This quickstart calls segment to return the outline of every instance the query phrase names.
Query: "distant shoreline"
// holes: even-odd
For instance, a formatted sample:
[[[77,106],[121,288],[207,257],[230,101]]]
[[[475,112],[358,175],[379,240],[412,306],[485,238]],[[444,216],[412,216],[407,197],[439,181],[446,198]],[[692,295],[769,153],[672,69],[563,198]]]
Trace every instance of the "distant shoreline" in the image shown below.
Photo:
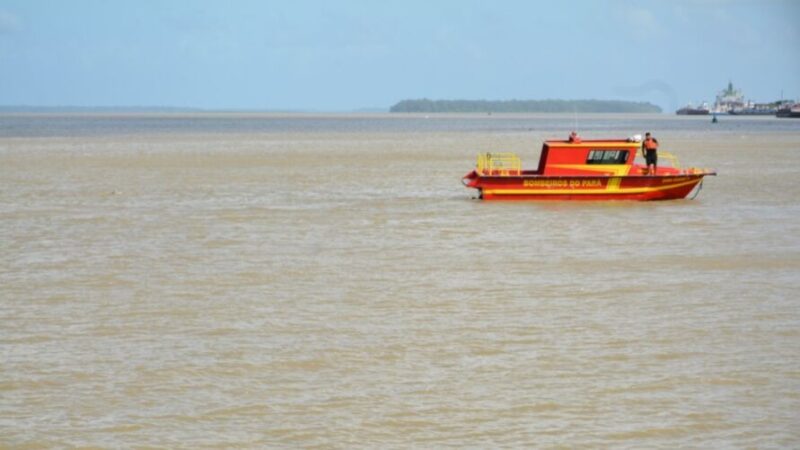
[[[239,109],[231,108],[211,109],[187,107],[153,106],[41,106],[16,105],[0,105],[0,113],[309,113],[317,111],[305,110],[278,109],[274,110],[264,109]]]
[[[208,108],[161,106],[74,106],[70,105],[48,106],[24,105],[0,105],[0,114],[23,114],[27,113],[56,114],[72,113],[81,114],[235,114],[331,114],[430,113],[487,114],[563,113],[663,113],[662,108],[646,102],[633,102],[613,100],[506,100],[500,101],[478,100],[439,100],[419,99],[401,101],[389,108],[358,108],[350,110],[280,109],[254,108]]]
[[[648,102],[635,102],[616,100],[597,100],[593,99],[571,100],[552,99],[540,100],[437,100],[425,99],[407,99],[399,102],[390,108],[390,112],[395,113],[535,113],[663,113],[661,108]]]

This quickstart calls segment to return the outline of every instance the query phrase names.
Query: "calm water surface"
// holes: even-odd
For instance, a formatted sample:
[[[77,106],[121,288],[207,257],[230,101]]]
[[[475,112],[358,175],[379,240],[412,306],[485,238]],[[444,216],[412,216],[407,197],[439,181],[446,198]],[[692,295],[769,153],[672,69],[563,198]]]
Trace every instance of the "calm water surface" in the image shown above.
[[[543,139],[565,136],[575,122],[571,116],[386,116],[215,114],[217,115],[0,115],[0,447],[131,446],[202,447],[553,447],[800,447],[800,121],[770,118],[724,118],[714,127],[707,118],[595,115],[578,118],[584,137],[624,136],[650,131],[686,165],[717,168],[696,200],[647,203],[491,203],[474,200],[458,179],[472,168],[477,151],[514,151],[534,167]]]

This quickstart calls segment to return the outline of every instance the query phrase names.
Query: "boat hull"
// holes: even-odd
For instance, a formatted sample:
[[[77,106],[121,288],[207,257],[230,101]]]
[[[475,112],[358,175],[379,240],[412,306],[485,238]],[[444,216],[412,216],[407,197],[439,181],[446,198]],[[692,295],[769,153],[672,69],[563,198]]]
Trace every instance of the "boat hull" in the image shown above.
[[[727,113],[731,115],[752,116],[771,116],[776,114],[776,110],[742,110],[738,111],[732,110]]]
[[[677,115],[709,115],[711,111],[707,109],[696,109],[684,108],[677,111],[676,112]]]
[[[711,173],[646,176],[496,176],[481,176],[473,172],[464,177],[464,184],[479,190],[481,198],[488,200],[634,200],[643,201],[683,199],[699,185],[705,175],[715,175]]]
[[[796,109],[794,108],[790,110],[783,109],[785,110],[780,110],[776,113],[776,117],[783,118],[800,118],[800,109]]]

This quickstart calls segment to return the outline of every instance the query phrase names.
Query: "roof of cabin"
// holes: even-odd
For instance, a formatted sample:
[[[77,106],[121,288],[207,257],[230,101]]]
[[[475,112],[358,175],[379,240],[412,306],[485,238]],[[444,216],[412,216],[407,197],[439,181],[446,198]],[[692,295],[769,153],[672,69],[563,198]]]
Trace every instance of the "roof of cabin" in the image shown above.
[[[623,147],[627,148],[636,147],[636,148],[641,147],[642,143],[635,141],[631,141],[627,139],[610,139],[588,140],[581,139],[579,142],[571,142],[567,140],[549,140],[544,142],[544,145],[551,146],[575,148],[585,148],[589,147],[596,148]]]

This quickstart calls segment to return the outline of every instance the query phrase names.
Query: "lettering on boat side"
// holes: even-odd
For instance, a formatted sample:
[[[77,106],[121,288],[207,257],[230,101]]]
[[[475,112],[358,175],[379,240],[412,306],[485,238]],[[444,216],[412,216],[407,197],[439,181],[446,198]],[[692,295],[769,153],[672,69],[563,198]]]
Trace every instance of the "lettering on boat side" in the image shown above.
[[[568,187],[572,188],[585,187],[602,187],[602,182],[598,179],[575,179],[571,180],[563,179],[552,179],[548,180],[523,180],[523,187]]]
[[[568,186],[568,180],[562,179],[553,179],[549,180],[524,180],[522,184],[526,187],[564,187]]]

